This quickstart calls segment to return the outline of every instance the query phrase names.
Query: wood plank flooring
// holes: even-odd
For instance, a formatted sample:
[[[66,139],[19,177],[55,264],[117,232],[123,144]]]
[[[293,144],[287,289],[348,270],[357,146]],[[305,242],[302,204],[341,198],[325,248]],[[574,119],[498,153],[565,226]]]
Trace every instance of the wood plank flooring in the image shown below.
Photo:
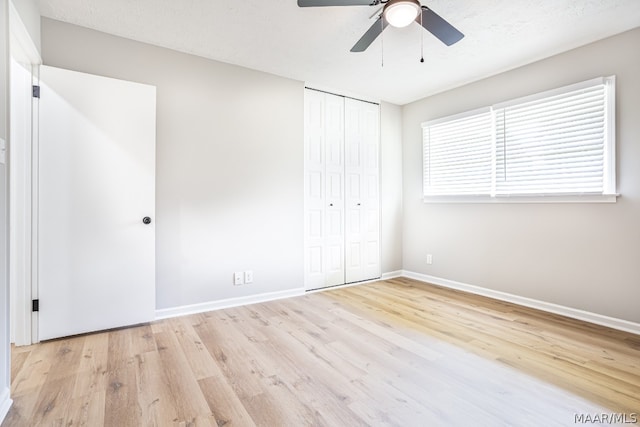
[[[159,321],[152,324],[58,340],[12,349],[12,396],[15,403],[1,427],[22,426],[360,426],[575,426],[576,415],[621,414],[627,421],[640,420],[640,380],[640,336],[630,334],[473,295],[432,286],[407,279],[394,279],[289,299]]]

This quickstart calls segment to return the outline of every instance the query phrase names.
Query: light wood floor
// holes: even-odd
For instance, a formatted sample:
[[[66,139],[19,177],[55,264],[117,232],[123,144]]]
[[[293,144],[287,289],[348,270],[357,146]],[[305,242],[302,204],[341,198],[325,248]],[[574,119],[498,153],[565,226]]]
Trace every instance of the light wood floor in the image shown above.
[[[427,285],[407,279],[396,279],[260,304],[155,322],[149,325],[46,342],[12,350],[12,392],[14,404],[2,426],[245,426],[350,426],[373,425],[422,426],[574,426],[576,414],[625,413],[628,419],[640,411],[640,337],[489,299]]]

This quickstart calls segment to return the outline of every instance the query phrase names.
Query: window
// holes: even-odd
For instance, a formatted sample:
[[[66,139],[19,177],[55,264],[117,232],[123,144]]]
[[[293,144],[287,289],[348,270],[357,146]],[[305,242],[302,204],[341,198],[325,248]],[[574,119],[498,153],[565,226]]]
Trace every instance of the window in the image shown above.
[[[482,196],[495,199],[518,196],[573,196],[577,199],[615,194],[615,154],[614,134],[615,76],[600,78],[469,112],[423,123],[424,200],[437,199],[441,196]]]
[[[493,137],[493,121],[491,109],[484,109],[432,122],[427,126],[423,126],[425,195],[490,195],[492,186],[493,150],[494,144]]]

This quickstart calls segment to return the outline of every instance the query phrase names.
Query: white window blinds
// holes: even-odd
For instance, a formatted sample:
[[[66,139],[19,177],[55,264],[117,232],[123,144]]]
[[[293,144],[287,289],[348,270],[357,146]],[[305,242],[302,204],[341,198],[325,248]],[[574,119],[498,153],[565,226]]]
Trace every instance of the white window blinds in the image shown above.
[[[493,121],[491,111],[487,108],[482,110],[476,111],[440,121],[430,122],[427,126],[423,126],[424,159],[424,195],[487,195],[491,194],[492,180]]]
[[[459,195],[523,196],[540,195],[598,195],[615,194],[614,107],[615,78],[609,77],[596,79],[492,106],[481,112],[477,111],[423,123],[424,161],[424,196]]]

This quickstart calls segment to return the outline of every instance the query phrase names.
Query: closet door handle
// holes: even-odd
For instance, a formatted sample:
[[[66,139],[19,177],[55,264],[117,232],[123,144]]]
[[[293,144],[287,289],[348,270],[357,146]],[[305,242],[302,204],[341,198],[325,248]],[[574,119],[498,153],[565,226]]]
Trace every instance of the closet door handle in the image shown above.
[[[329,206],[332,207],[333,207],[333,203],[330,203]]]
[[[361,206],[361,203],[357,203],[357,206]]]

